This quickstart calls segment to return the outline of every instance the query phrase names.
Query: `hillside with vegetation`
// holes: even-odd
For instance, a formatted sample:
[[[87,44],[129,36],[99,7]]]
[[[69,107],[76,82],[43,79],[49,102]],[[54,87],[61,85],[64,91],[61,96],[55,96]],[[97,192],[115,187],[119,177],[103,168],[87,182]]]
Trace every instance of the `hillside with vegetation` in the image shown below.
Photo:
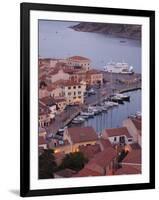
[[[70,27],[76,31],[86,32],[90,32],[99,33],[112,36],[126,38],[140,40],[141,38],[141,26],[139,25],[121,24],[103,23],[84,22],[83,22],[82,22],[78,24]]]

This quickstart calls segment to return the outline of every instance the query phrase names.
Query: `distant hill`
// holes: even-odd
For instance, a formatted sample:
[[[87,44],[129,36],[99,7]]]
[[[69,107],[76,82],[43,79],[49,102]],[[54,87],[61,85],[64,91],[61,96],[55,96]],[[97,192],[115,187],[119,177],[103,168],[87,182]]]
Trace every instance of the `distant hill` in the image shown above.
[[[141,40],[141,26],[139,25],[121,24],[102,23],[100,23],[86,22],[82,22],[78,24],[70,27],[71,28],[75,30],[75,31],[88,32],[100,33],[109,35],[114,36],[125,38],[140,40]]]

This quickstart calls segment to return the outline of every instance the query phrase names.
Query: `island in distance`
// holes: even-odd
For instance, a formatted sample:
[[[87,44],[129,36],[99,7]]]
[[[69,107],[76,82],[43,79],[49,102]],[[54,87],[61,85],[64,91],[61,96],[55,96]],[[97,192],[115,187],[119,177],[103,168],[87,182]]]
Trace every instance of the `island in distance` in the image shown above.
[[[75,31],[88,32],[100,33],[113,36],[132,39],[139,40],[141,40],[141,25],[122,24],[104,23],[86,22],[82,22],[78,24],[70,27],[71,28],[75,30]]]

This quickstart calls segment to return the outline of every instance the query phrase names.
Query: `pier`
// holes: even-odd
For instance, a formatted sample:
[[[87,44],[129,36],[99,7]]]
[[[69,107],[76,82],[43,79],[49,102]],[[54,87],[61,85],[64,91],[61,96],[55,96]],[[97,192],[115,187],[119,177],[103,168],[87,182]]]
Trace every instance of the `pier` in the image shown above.
[[[139,89],[141,89],[141,75],[139,74],[130,75],[114,74],[105,74],[105,75],[109,81],[108,77],[112,76],[112,82],[108,81],[108,82],[104,84],[99,88],[94,87],[94,89],[96,93],[95,95],[87,96],[85,99],[85,104],[77,106],[69,106],[64,112],[59,115],[56,116],[54,121],[50,124],[50,126],[46,128],[47,133],[49,134],[53,134],[53,135],[57,133],[59,129],[64,127],[68,125],[82,110],[88,108],[89,105],[95,105],[102,102],[104,99],[110,97],[110,95],[114,94],[115,93],[121,93],[138,90]],[[125,83],[117,81],[121,79],[121,80],[125,80]],[[126,81],[128,80],[132,80],[132,82],[128,83]],[[133,83],[133,80],[137,80],[135,81]]]

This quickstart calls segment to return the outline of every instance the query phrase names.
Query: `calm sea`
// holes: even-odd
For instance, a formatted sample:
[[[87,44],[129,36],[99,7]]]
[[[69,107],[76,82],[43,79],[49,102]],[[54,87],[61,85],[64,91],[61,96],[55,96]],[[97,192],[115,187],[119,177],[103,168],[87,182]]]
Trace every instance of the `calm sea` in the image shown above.
[[[141,45],[140,41],[128,39],[124,39],[127,42],[123,43],[119,42],[123,39],[111,37],[106,35],[97,33],[81,32],[75,31],[69,27],[73,25],[78,24],[78,22],[49,21],[39,20],[39,55],[42,57],[65,58],[71,56],[78,55],[87,57],[92,60],[92,65],[94,68],[103,69],[104,65],[111,61],[120,62],[127,62],[128,64],[133,66],[135,71],[141,73]]]

